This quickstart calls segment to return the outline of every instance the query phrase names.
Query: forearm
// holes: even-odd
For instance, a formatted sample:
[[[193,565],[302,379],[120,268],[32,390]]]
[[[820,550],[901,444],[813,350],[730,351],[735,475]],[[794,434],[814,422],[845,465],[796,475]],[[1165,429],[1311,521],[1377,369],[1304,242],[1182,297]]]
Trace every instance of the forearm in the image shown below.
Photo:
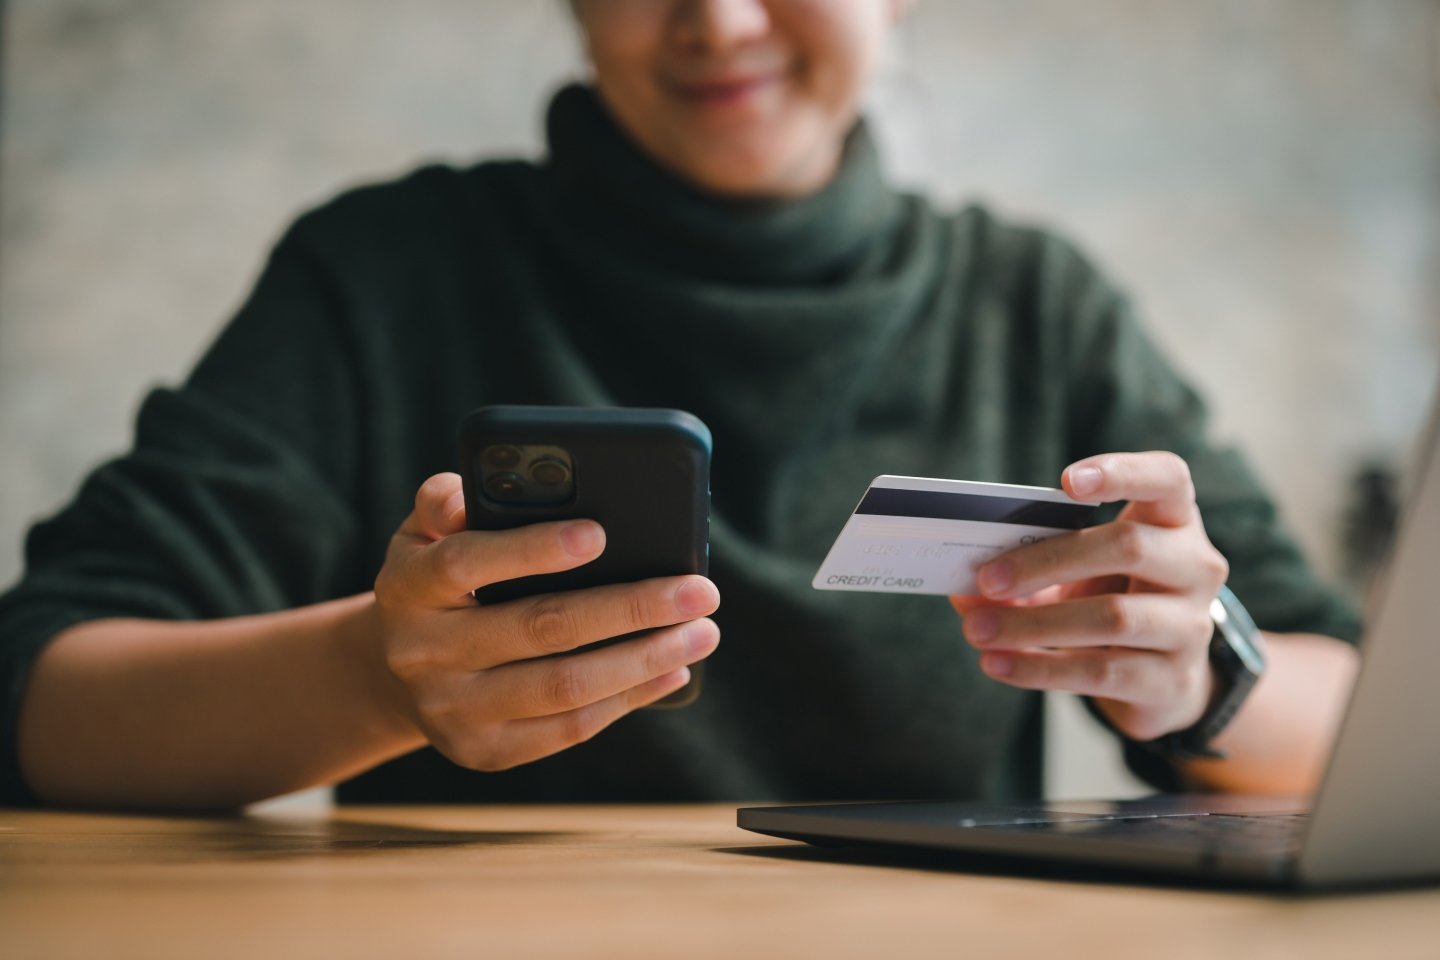
[[[424,744],[424,738],[405,713],[403,688],[384,668],[374,624],[372,595],[366,594],[280,613],[211,621],[102,620],[81,624],[60,634],[37,660],[23,701],[18,731],[21,768],[28,785],[43,802],[70,805],[226,809],[293,790],[338,781]]]
[[[1359,665],[1358,651],[1340,641],[1316,634],[1265,634],[1268,663],[1266,671],[1229,726],[1214,744],[1228,755],[1225,760],[1197,760],[1185,764],[1181,773],[1198,787],[1244,793],[1307,794],[1317,789],[1332,747]]]

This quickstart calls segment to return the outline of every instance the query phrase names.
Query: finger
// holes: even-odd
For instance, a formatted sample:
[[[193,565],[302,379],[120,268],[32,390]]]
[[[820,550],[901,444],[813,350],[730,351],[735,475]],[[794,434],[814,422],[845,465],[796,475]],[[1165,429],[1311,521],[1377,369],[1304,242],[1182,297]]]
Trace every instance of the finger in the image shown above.
[[[413,510],[400,527],[398,535],[413,538],[428,543],[465,529],[466,518],[461,477],[455,473],[441,473],[429,477],[417,491]]]
[[[606,540],[602,528],[591,520],[546,522],[504,531],[462,531],[433,542],[402,559],[391,558],[399,566],[387,577],[393,595],[416,605],[441,608],[473,606],[472,591],[490,584],[531,575],[564,571],[588,563],[601,554]]]
[[[614,696],[703,659],[717,649],[720,629],[710,619],[699,619],[612,646],[553,659],[521,661],[491,670],[486,676],[486,698],[493,704],[494,715],[510,719],[539,717],[565,713]]]
[[[977,595],[951,595],[949,599],[952,606],[961,616],[976,608],[1001,606],[1013,607],[1052,603],[1062,599],[1064,588],[1057,586],[1039,591],[1029,596],[1006,599],[998,599]]]
[[[1207,606],[1157,594],[1112,594],[1104,596],[1067,601],[1049,605],[1017,608],[982,608],[971,611],[961,623],[966,641],[983,650],[1014,650],[1036,648],[1120,647],[1164,651],[1198,650],[1207,645],[1213,630]]]
[[[477,629],[482,631],[469,663],[471,669],[485,669],[505,663],[567,652],[589,643],[689,621],[713,613],[719,607],[719,594],[714,584],[700,575],[652,579],[629,584],[618,584],[522,599],[487,607]]]
[[[1181,526],[1192,521],[1196,515],[1194,487],[1188,464],[1176,454],[1166,451],[1104,454],[1084,459],[1068,466],[1062,474],[1062,485],[1068,494],[1077,499],[1106,502],[1129,501],[1136,507],[1137,519],[1162,526]]]
[[[626,714],[655,702],[683,687],[691,679],[688,667],[680,668],[613,696],[560,714],[512,721],[504,726],[504,750],[486,769],[501,770],[537,760],[588,740]]]
[[[1218,589],[1228,571],[1221,557],[1198,527],[1174,528],[1121,519],[1100,526],[1067,533],[1016,548],[980,567],[976,580],[984,596],[995,599],[1028,595],[1051,586],[1116,575],[1130,576],[1169,590],[1207,592]]]
[[[1080,649],[985,652],[980,657],[980,668],[991,678],[1022,689],[1063,691],[1085,696],[1101,697],[1132,702],[1152,702],[1174,686],[1169,677],[1173,668],[1167,655],[1151,651],[1097,648]]]

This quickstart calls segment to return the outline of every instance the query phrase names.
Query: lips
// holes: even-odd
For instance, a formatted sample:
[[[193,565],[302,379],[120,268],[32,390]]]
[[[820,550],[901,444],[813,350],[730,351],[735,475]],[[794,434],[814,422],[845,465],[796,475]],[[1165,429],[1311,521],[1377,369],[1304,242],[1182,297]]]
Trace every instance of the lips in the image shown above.
[[[685,100],[704,105],[719,105],[740,103],[785,79],[785,72],[779,69],[760,72],[672,80],[668,85],[678,96]]]

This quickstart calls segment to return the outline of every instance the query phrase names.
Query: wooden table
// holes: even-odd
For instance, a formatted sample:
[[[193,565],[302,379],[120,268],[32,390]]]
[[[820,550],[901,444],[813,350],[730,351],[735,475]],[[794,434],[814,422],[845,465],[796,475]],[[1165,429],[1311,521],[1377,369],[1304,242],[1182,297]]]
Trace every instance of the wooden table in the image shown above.
[[[850,862],[840,856],[739,831],[731,805],[684,807],[360,807],[327,812],[204,819],[0,811],[0,958],[366,956],[410,960],[421,957],[829,957],[1107,957],[1440,958],[1440,887],[1308,899],[1079,879],[1051,879],[906,865],[882,857]]]

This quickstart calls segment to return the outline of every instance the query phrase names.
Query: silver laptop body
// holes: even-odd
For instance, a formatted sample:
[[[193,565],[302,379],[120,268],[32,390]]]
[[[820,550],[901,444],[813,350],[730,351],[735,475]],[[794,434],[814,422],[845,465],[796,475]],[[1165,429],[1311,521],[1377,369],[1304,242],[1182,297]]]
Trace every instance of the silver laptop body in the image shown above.
[[[1316,888],[1440,879],[1440,680],[1440,486],[1440,409],[1438,405],[1422,440],[1412,490],[1388,572],[1372,593],[1362,645],[1363,663],[1323,784],[1313,802],[1228,795],[1179,795],[1118,802],[1047,802],[1019,806],[938,801],[741,808],[737,825],[754,832],[824,844],[876,844],[1194,876],[1256,884]]]

